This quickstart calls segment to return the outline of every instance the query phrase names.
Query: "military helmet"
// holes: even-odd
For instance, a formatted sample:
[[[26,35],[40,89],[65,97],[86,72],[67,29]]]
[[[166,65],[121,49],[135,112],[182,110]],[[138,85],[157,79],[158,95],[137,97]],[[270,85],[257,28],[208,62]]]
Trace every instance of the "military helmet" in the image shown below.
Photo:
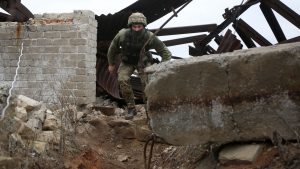
[[[139,23],[144,25],[145,26],[147,25],[147,21],[146,18],[142,13],[136,12],[137,13],[133,13],[129,16],[128,21],[128,26],[130,26],[135,23]]]

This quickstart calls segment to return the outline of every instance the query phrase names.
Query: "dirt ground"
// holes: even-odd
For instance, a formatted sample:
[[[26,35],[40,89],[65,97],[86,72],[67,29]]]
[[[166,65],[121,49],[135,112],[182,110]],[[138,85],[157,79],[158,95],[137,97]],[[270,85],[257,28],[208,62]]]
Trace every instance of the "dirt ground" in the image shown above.
[[[77,154],[68,156],[64,161],[64,168],[67,169],[139,169],[145,168],[144,163],[144,148],[146,139],[142,141],[132,137],[125,138],[131,134],[129,129],[130,127],[125,124],[116,124],[125,128],[115,129],[111,123],[119,120],[123,122],[123,115],[115,117],[105,116],[88,121],[94,127],[78,134],[76,139],[77,143],[84,147]],[[213,149],[213,145],[190,146],[173,146],[162,143],[155,143],[153,149],[151,164],[150,168],[161,169],[213,169],[211,168],[220,169],[300,169],[300,146],[296,143],[287,143],[278,147],[269,142],[266,142],[263,151],[254,163],[250,164],[243,164],[232,162],[225,164],[220,164],[218,161],[218,147]],[[145,112],[140,110],[138,115],[134,121],[137,124],[142,123],[147,124]],[[148,158],[149,156],[151,144],[149,144],[146,151],[146,154]]]
[[[28,161],[27,169],[72,169],[141,169],[145,168],[144,157],[144,147],[147,140],[146,136],[152,133],[147,131],[137,134],[137,128],[147,127],[147,119],[145,111],[142,109],[143,105],[140,105],[138,114],[133,121],[124,120],[124,109],[117,109],[119,113],[111,114],[102,112],[94,106],[81,110],[85,114],[73,125],[73,130],[65,131],[62,144],[56,145],[51,145],[46,154],[38,156],[37,155],[27,156],[18,156],[21,158]],[[219,147],[214,145],[184,146],[174,146],[159,142],[154,144],[150,168],[153,169],[300,169],[300,143],[294,142],[288,142],[275,146],[270,142],[263,143],[264,147],[263,151],[254,163],[250,164],[244,163],[230,162],[226,164],[220,164],[218,160]],[[150,143],[146,150],[147,157],[150,157]]]

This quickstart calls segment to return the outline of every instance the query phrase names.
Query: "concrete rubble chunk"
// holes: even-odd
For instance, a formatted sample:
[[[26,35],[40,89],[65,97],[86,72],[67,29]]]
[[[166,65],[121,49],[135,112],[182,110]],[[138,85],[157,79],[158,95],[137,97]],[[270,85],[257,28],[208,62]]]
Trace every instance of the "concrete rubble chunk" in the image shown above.
[[[152,132],[149,128],[148,126],[136,126],[135,131],[135,138],[140,141],[147,141],[147,140],[152,133]]]
[[[12,153],[16,153],[24,148],[25,148],[25,144],[24,142],[19,134],[14,133],[10,135],[9,138],[9,151]]]
[[[19,118],[20,119],[25,122],[28,120],[27,112],[25,108],[24,107],[20,107],[18,106],[16,107],[15,108],[15,117]]]
[[[41,130],[42,128],[42,121],[39,119],[29,119],[26,123],[26,125],[30,128],[35,131],[37,130]]]
[[[263,147],[263,145],[258,145],[252,144],[254,145],[237,145],[225,147],[219,154],[219,159],[222,164],[238,163],[240,164],[244,163],[246,164],[250,164],[256,161],[257,157],[259,156],[262,151]]]
[[[57,137],[55,132],[53,131],[43,131],[39,133],[38,132],[36,140],[39,141],[44,142],[48,142],[49,144],[53,144],[58,145],[59,141],[59,138]]]
[[[3,169],[21,169],[21,162],[20,160],[9,157],[0,156],[0,168]]]
[[[19,95],[15,98],[17,99],[17,105],[21,107],[23,107],[28,111],[30,111],[34,109],[39,109],[42,104],[42,103],[32,99],[28,97],[21,95]]]
[[[43,103],[40,108],[36,110],[34,110],[28,113],[29,115],[29,119],[38,119],[43,123],[46,117],[46,111],[47,109],[45,105]]]
[[[47,115],[43,125],[43,130],[53,130],[53,131],[59,128],[58,121],[56,117],[56,116],[48,114]]]
[[[36,141],[32,141],[34,142],[31,142],[30,146],[34,152],[38,154],[42,154],[46,152],[48,150],[49,146],[50,145],[46,142]]]
[[[118,161],[123,162],[127,162],[129,158],[127,155],[118,155],[117,158]]]
[[[150,124],[154,133],[161,137],[169,143],[177,145],[191,145],[204,144],[210,142],[221,143],[227,143],[233,141],[263,140],[272,138],[274,131],[285,139],[297,139],[297,133],[300,133],[300,73],[300,42],[281,45],[244,50],[221,54],[196,57],[166,62],[146,68],[146,73],[150,73],[148,83],[145,90],[148,100],[148,114],[150,118]]]
[[[23,121],[15,117],[11,118],[9,117],[5,117],[4,120],[0,121],[0,133],[4,135],[5,134],[10,133],[14,133],[18,131],[22,126],[23,125]]]

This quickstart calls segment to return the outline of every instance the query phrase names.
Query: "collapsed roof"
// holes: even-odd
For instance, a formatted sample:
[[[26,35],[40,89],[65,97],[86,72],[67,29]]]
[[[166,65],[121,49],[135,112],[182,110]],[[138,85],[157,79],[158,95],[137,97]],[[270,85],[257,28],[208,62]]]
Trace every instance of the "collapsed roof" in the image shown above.
[[[189,54],[192,56],[199,56],[209,54],[229,52],[243,48],[243,42],[247,48],[253,48],[257,47],[256,43],[261,46],[267,46],[274,45],[242,19],[238,19],[240,15],[253,5],[259,4],[260,8],[264,15],[274,35],[279,43],[287,43],[300,41],[300,36],[289,39],[286,38],[273,11],[275,11],[295,26],[300,29],[300,16],[290,8],[279,0],[249,0],[241,5],[236,6],[231,9],[225,9],[225,13],[223,14],[224,20],[222,23],[218,24],[196,25],[173,28],[163,28],[157,35],[172,35],[190,33],[198,33],[207,32],[200,35],[164,41],[167,46],[171,46],[190,43],[194,43],[194,47],[190,46],[189,49]],[[120,98],[119,91],[117,84],[117,77],[109,74],[107,71],[107,62],[106,55],[110,42],[116,33],[122,28],[126,28],[128,16],[135,11],[143,12],[148,19],[149,24],[150,23],[158,19],[171,12],[175,9],[189,2],[188,0],[138,0],[138,1],[114,14],[96,16],[98,23],[98,29],[97,78],[97,84],[111,95],[117,98]],[[139,82],[134,76],[132,82],[135,96],[139,97],[142,92]],[[234,35],[229,28],[224,36],[220,35],[222,31],[228,28],[231,24],[241,39]],[[218,48],[216,50],[208,44],[213,40],[218,44]],[[172,57],[176,59],[179,57]]]

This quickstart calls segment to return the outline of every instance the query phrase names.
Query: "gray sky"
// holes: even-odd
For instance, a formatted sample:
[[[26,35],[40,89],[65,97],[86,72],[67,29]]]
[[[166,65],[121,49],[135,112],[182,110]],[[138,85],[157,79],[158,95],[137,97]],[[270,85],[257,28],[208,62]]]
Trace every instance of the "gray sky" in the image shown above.
[[[74,10],[90,10],[98,15],[118,12],[120,10],[137,1],[135,0],[24,0],[20,1],[34,14],[51,13],[60,13],[71,12]],[[240,4],[243,0],[193,0],[188,6],[179,13],[178,17],[171,20],[165,27],[171,27],[195,25],[209,24],[214,23],[219,24],[224,20],[222,16],[225,8],[231,8],[236,5]],[[273,43],[277,42],[268,25],[257,4],[249,9],[242,15],[240,17]],[[300,30],[291,24],[275,12],[281,26],[287,38],[291,38],[300,35]],[[181,45],[179,46],[170,47],[170,49],[175,56],[188,57],[188,45]],[[300,14],[300,0],[280,0],[299,14]],[[157,28],[169,18],[170,14],[149,25],[148,28]],[[163,40],[178,38],[178,36],[170,36],[166,37],[159,37]],[[196,35],[198,34],[188,34],[184,35],[180,35],[180,37],[187,36]],[[230,27],[229,28],[234,32],[234,28]],[[225,32],[221,33],[225,35]]]

